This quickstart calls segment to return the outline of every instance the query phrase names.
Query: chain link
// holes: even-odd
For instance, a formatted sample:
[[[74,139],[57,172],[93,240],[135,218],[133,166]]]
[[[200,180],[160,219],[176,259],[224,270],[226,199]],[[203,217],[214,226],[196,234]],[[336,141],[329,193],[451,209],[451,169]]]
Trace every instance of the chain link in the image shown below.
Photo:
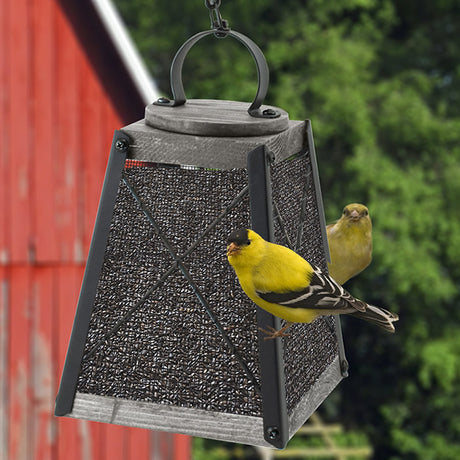
[[[219,8],[221,4],[221,0],[205,0],[205,4],[208,9],[212,9]]]
[[[221,32],[221,36],[225,36],[225,32],[230,30],[227,20],[223,19],[220,13],[219,8],[221,4],[221,0],[205,0],[205,5],[209,11],[211,23],[211,28],[216,30],[216,34],[219,38],[219,32]]]

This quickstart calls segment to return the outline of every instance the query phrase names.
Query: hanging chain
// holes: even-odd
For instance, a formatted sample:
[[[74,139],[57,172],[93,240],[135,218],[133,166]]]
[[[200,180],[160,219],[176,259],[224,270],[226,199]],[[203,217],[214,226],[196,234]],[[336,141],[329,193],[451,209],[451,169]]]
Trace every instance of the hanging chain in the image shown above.
[[[230,30],[227,20],[223,19],[220,13],[219,8],[221,4],[221,0],[205,0],[205,5],[209,11],[211,23],[211,28],[219,32],[224,32],[220,36],[226,36],[225,32]],[[217,32],[215,36],[219,36]]]

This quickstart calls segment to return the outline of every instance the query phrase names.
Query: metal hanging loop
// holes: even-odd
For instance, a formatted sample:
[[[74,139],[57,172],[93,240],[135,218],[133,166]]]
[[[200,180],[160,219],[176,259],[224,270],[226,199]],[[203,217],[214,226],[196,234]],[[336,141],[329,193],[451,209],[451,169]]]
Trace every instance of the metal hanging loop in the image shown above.
[[[233,37],[245,46],[251,54],[255,62],[258,76],[258,89],[254,100],[248,109],[248,113],[253,117],[262,118],[278,118],[281,114],[273,109],[260,110],[268,90],[269,82],[269,69],[264,54],[256,44],[246,36],[230,29],[227,21],[223,19],[219,11],[221,0],[205,0],[205,5],[210,10],[211,24],[212,29],[198,33],[186,41],[177,52],[173,60],[170,71],[170,80],[173,100],[162,97],[152,104],[163,106],[175,107],[185,104],[186,98],[182,80],[182,71],[184,60],[192,46],[204,37],[210,35],[214,35],[219,38],[224,38],[228,36]]]
[[[249,115],[260,118],[276,118],[281,115],[278,111],[271,109],[262,111],[260,110],[266,95],[269,84],[269,72],[267,63],[263,54],[259,47],[250,39],[246,36],[233,30],[221,31],[221,33],[234,38],[243,44],[250,52],[256,64],[258,76],[258,89],[254,100],[248,109]],[[182,70],[184,61],[187,54],[192,47],[194,45],[205,36],[215,34],[215,29],[201,32],[193,36],[184,43],[178,51],[173,60],[170,72],[170,78],[171,88],[174,100],[171,101],[165,98],[161,98],[154,103],[155,105],[170,106],[174,107],[185,104],[186,98],[182,80]]]

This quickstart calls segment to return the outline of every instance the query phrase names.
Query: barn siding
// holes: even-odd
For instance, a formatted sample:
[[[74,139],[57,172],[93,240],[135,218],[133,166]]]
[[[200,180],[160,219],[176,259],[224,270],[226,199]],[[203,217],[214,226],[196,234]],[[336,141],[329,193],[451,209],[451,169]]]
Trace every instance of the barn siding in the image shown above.
[[[57,0],[2,0],[0,4],[0,312],[0,460],[61,460],[189,459],[191,442],[188,437],[64,418],[55,418],[52,414],[71,329],[113,133],[128,121],[116,109],[111,95],[100,80]]]

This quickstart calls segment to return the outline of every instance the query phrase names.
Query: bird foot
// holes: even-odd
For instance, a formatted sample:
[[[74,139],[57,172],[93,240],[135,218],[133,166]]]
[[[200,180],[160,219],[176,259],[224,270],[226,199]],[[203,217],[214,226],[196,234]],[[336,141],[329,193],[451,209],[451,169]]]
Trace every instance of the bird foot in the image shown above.
[[[264,340],[268,340],[275,339],[279,337],[288,337],[291,335],[284,332],[290,327],[291,323],[287,323],[284,327],[278,330],[268,325],[266,329],[259,327],[259,330],[265,334],[266,334],[266,337],[264,337]]]

